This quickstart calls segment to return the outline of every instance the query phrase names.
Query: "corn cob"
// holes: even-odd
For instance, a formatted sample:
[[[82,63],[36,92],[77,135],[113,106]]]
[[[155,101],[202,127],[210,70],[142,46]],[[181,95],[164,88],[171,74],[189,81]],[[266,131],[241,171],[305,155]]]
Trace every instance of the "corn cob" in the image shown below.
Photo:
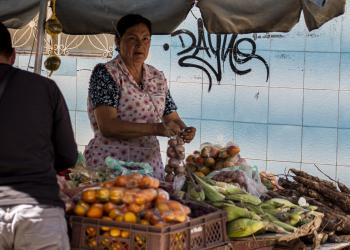
[[[274,216],[267,211],[269,210],[264,210],[259,206],[254,205],[250,204],[245,204],[246,207],[251,211],[253,211],[258,215],[262,217],[262,219],[268,221],[285,230],[289,232],[293,232],[297,229],[296,228],[290,225],[279,220]]]
[[[266,212],[263,217],[265,219],[282,228],[289,232],[293,232],[297,229],[296,228],[288,224],[281,221],[280,221],[272,215],[265,211]]]
[[[294,208],[298,207],[298,206],[294,204],[287,200],[278,198],[273,198],[271,199],[266,201],[262,204],[262,208],[267,207],[271,207],[271,206],[275,208],[281,208],[279,207],[288,208]]]
[[[261,200],[257,197],[247,193],[248,194],[231,194],[226,196],[227,199],[240,202],[242,203],[246,203],[254,205],[258,205],[261,204]]]
[[[293,226],[297,225],[302,219],[302,216],[299,214],[292,214],[290,217],[290,219],[289,224]]]
[[[234,206],[234,202],[229,200],[224,200],[226,201],[211,202],[208,203],[212,205],[213,205],[213,206],[218,208],[222,208],[227,205],[231,205],[233,204]]]
[[[264,228],[266,224],[266,222],[260,221],[244,218],[240,218],[232,221],[228,223],[227,228],[228,236],[231,238],[235,238],[246,237],[256,233]]]
[[[225,200],[225,196],[216,190],[215,187],[209,184],[204,180],[200,177],[196,175],[194,175],[198,183],[199,184],[200,184],[204,191],[206,200],[208,200],[214,202],[221,201]]]
[[[188,183],[188,187],[187,191],[189,195],[192,200],[201,201],[205,200],[205,194],[202,188],[201,189],[200,187],[198,191],[197,188],[192,185],[194,184]]]
[[[228,183],[216,181],[215,184],[216,187],[219,192],[225,195],[240,193],[247,193],[244,191],[240,188],[234,185]]]
[[[227,221],[231,221],[240,218],[247,218],[257,220],[261,220],[260,216],[253,212],[248,210],[249,209],[239,207],[235,205],[231,204],[232,205],[226,205],[222,208],[227,212]]]

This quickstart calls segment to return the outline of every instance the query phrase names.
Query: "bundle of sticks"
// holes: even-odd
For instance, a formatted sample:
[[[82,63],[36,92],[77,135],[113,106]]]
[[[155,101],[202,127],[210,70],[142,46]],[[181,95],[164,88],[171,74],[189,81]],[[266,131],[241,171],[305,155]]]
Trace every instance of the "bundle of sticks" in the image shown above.
[[[271,197],[282,197],[289,200],[294,203],[298,203],[300,197],[304,197],[309,204],[318,207],[317,211],[321,211],[325,215],[320,228],[321,232],[325,234],[329,242],[342,242],[344,237],[338,237],[337,235],[350,235],[350,190],[346,185],[334,180],[324,180],[306,173],[306,172],[295,169],[290,169],[288,174],[283,178],[279,178],[279,185],[283,187],[283,189],[275,191],[270,191],[266,194]]]

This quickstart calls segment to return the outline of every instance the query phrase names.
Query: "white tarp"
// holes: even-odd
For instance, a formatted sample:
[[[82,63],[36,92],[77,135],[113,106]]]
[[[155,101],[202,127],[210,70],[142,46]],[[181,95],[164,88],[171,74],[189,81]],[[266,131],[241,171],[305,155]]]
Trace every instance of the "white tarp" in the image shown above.
[[[141,14],[151,20],[154,34],[170,34],[186,17],[192,6],[191,0],[97,0],[56,0],[56,7],[57,16],[63,26],[63,32],[67,34],[96,34],[107,33],[114,34],[115,30],[116,24],[121,17],[129,13]],[[33,19],[38,13],[40,0],[0,0],[0,21],[4,22],[7,27],[14,28],[19,28],[23,26]]]
[[[212,33],[237,33],[235,34],[279,31],[280,32],[288,32],[299,20],[301,11],[303,11],[307,27],[310,31],[319,27],[323,24],[331,19],[344,13],[345,9],[345,0],[222,0],[218,1],[208,0],[200,0],[198,6],[200,10],[207,30]]]

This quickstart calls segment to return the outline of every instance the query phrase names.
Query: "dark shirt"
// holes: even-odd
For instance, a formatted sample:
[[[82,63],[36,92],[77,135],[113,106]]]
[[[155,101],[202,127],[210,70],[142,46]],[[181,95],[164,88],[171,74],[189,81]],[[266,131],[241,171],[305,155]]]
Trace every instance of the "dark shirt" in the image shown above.
[[[64,206],[59,197],[59,190],[56,177],[56,173],[74,165],[77,159],[77,147],[75,142],[68,110],[64,99],[57,85],[51,80],[42,76],[22,70],[18,70],[9,82],[0,102],[0,205],[33,204]],[[4,76],[11,66],[4,64],[0,64],[0,85]]]
[[[110,74],[107,70],[104,64],[98,64],[94,69],[90,78],[89,95],[91,98],[92,104],[94,108],[100,105],[112,106],[113,107],[118,108],[121,95],[121,90],[120,86],[116,84],[114,80]],[[169,89],[166,94],[165,103],[165,107],[163,115],[164,116],[168,115],[173,112],[177,110],[177,107],[171,95]],[[140,85],[141,89],[144,88],[143,84]]]

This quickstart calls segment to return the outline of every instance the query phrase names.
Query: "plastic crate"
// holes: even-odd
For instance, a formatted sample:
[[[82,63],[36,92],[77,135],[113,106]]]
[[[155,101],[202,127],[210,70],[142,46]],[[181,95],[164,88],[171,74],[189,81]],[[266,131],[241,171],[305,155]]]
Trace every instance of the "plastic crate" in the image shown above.
[[[153,226],[136,224],[120,223],[112,221],[108,221],[83,217],[73,216],[70,219],[71,233],[71,250],[88,250],[92,249],[97,250],[107,249],[118,250],[182,250],[211,249],[223,246],[227,244],[226,223],[226,215],[225,211],[218,210],[205,204],[194,202],[188,202],[187,204],[191,209],[191,220],[188,222],[180,223],[159,228]],[[102,235],[101,226],[117,228],[121,230],[129,232],[128,238],[106,236]],[[96,247],[88,247],[89,237],[86,233],[87,227],[93,227],[96,231]]]

